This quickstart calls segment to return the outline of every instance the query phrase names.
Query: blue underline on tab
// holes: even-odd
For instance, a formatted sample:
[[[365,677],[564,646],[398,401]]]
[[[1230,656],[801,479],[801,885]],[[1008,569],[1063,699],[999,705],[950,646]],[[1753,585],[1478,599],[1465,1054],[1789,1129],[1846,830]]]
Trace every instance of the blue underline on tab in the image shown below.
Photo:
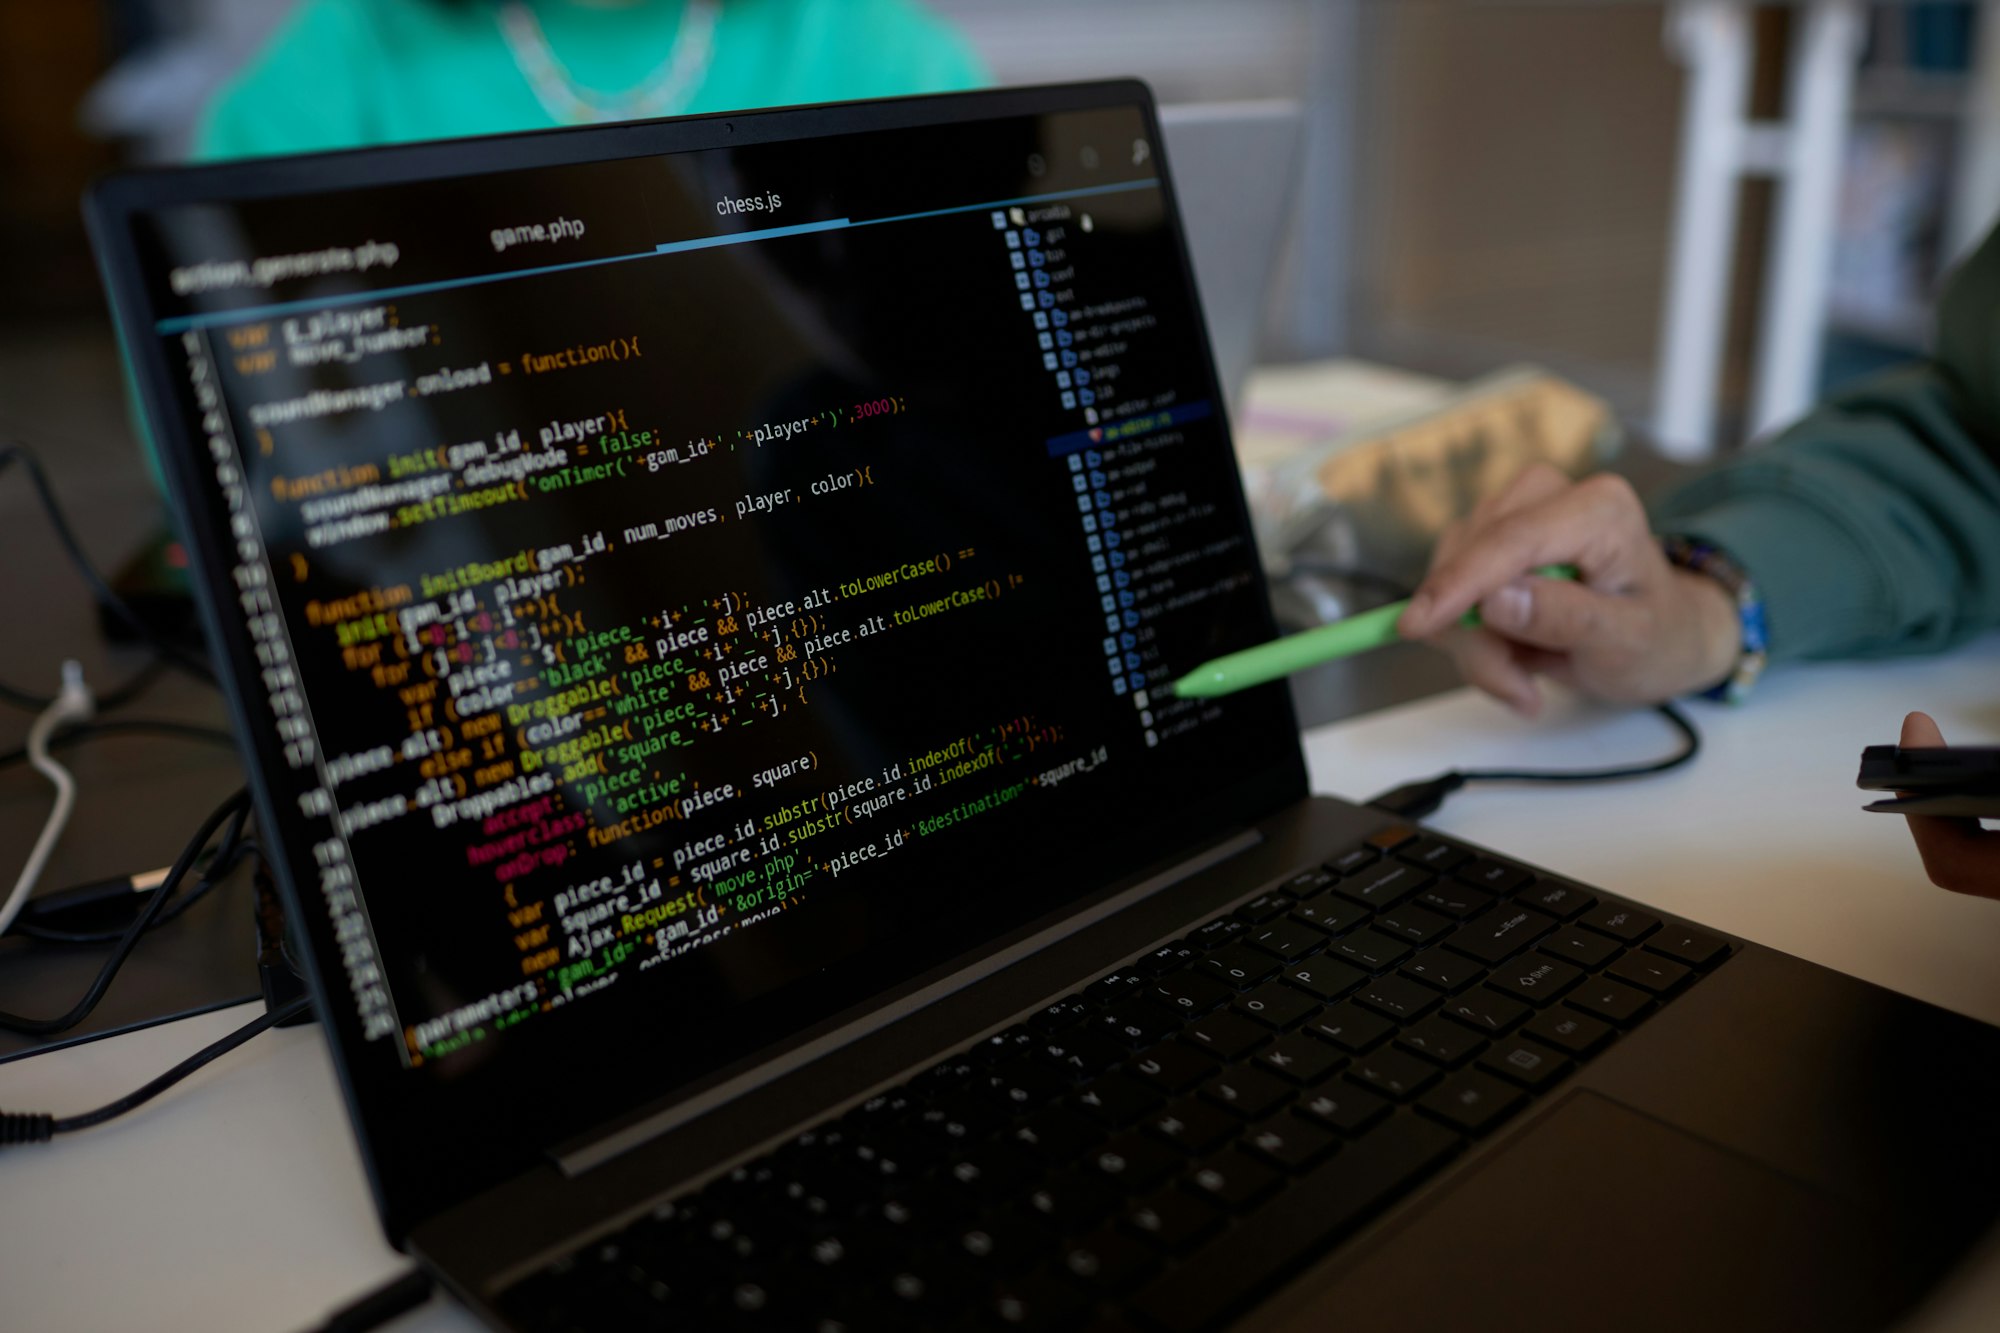
[[[848,217],[677,241],[660,243],[655,247],[654,254],[666,254],[705,249],[750,241],[763,240],[840,229],[853,225]]]

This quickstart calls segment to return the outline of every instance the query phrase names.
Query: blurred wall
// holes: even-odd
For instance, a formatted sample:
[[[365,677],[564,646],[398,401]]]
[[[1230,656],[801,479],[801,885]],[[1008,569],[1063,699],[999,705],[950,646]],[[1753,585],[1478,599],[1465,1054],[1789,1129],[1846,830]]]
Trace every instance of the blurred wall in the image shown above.
[[[1358,218],[1351,313],[1357,354],[1460,377],[1515,359],[1534,359],[1573,377],[1634,412],[1649,406],[1668,243],[1679,127],[1681,75],[1664,50],[1662,4],[1456,4],[1419,2],[1366,6],[1357,174]]]

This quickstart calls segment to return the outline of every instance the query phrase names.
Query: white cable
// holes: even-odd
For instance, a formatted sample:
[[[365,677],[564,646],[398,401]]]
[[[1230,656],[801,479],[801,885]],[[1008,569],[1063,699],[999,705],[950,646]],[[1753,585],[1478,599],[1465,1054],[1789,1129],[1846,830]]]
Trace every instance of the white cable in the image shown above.
[[[52,758],[48,747],[58,729],[66,723],[88,719],[94,712],[94,700],[86,685],[80,663],[66,659],[62,669],[62,687],[56,698],[37,716],[28,733],[26,748],[30,763],[53,783],[57,793],[49,816],[10,894],[0,908],[0,934],[4,934],[28,899],[70,817],[75,797],[75,781],[67,769]]]

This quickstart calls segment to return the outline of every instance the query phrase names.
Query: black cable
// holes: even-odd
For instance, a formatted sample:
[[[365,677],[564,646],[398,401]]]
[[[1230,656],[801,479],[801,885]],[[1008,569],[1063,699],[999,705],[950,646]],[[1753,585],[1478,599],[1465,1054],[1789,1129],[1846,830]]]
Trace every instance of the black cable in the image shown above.
[[[142,936],[153,924],[209,842],[225,824],[249,806],[248,790],[239,789],[208,815],[131,925],[125,930],[84,996],[68,1012],[51,1019],[37,1019],[0,1011],[0,1028],[31,1036],[47,1036],[65,1031],[89,1016]]]
[[[0,472],[17,459],[25,468],[56,537],[99,604],[108,609],[163,660],[212,685],[217,681],[208,665],[158,634],[101,576],[84,551],[56,497],[39,458],[30,447],[17,441],[0,447]],[[34,697],[11,686],[6,693],[12,702]]]
[[[242,833],[250,812],[246,805],[231,822],[220,845],[212,856],[198,863],[201,873],[193,888],[180,895],[154,919],[148,930],[159,930],[178,918],[232,873],[245,858],[262,856],[257,844]],[[35,901],[31,900],[9,929],[9,933],[49,943],[75,945],[114,943],[122,938],[129,925],[106,929],[86,930],[67,929],[47,924],[34,915]],[[127,896],[143,906],[147,898],[137,892]]]
[[[1514,770],[1496,769],[1452,770],[1432,778],[1399,786],[1371,798],[1365,804],[1407,818],[1420,819],[1436,811],[1451,794],[1470,783],[1513,782],[1542,783],[1588,783],[1627,780],[1664,773],[1688,764],[1698,755],[1701,745],[1700,734],[1691,721],[1673,704],[1660,704],[1654,709],[1683,736],[1685,744],[1678,752],[1662,759],[1640,764],[1593,769],[1557,770]]]
[[[268,1010],[256,1019],[197,1052],[130,1094],[89,1112],[59,1118],[46,1113],[0,1113],[0,1147],[49,1141],[56,1134],[69,1133],[97,1126],[139,1107],[196,1071],[268,1029],[307,1011],[311,1000],[303,996],[275,1010]]]
[[[432,1278],[421,1269],[412,1268],[332,1312],[312,1333],[365,1333],[423,1304],[430,1296],[434,1286]]]

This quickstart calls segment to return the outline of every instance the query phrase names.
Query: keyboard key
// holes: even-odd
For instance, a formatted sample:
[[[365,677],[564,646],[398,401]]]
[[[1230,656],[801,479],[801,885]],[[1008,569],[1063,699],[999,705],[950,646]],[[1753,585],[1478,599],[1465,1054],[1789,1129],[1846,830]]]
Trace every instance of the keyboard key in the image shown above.
[[[1137,969],[1121,969],[1098,979],[1087,987],[1083,993],[1086,999],[1093,1004],[1108,1005],[1127,997],[1143,986],[1146,980],[1145,974]]]
[[[1529,1006],[1485,987],[1479,987],[1445,1001],[1444,1012],[1456,1019],[1488,1034],[1507,1032],[1533,1011]]]
[[[1221,1109],[1192,1097],[1180,1097],[1146,1118],[1143,1126],[1150,1134],[1190,1155],[1204,1154],[1235,1137],[1241,1124]]]
[[[1122,1191],[1133,1192],[1148,1190],[1180,1169],[1182,1163],[1173,1150],[1151,1138],[1128,1131],[1086,1158],[1085,1166]]]
[[[1273,957],[1241,944],[1229,944],[1216,949],[1203,960],[1198,969],[1199,974],[1238,991],[1249,989],[1277,972],[1279,964]]]
[[[1340,1142],[1334,1135],[1294,1116],[1277,1115],[1260,1122],[1244,1137],[1240,1147],[1287,1173],[1297,1173],[1313,1165],[1338,1147]]]
[[[1274,982],[1267,983],[1238,998],[1232,1007],[1235,1011],[1267,1026],[1281,1030],[1289,1028],[1318,1012],[1321,1006],[1313,997],[1297,989]]]
[[[990,1200],[1017,1188],[1020,1181],[1040,1174],[1033,1158],[1024,1150],[1002,1140],[962,1150],[945,1163],[939,1174],[939,1179],[950,1183],[978,1198]]]
[[[1213,949],[1240,937],[1249,929],[1248,923],[1227,915],[1208,922],[1188,934],[1188,942],[1203,950]]]
[[[947,1146],[977,1141],[1000,1127],[1009,1116],[1006,1110],[968,1096],[952,1095],[938,1100],[919,1114],[911,1124],[917,1132]]]
[[[1393,967],[1412,954],[1410,948],[1399,940],[1365,928],[1333,941],[1332,951],[1371,972],[1381,972]]]
[[[980,1275],[988,1277],[1024,1268],[1047,1244],[1041,1229],[1010,1210],[989,1214],[957,1230],[946,1250]]]
[[[1074,1233],[1086,1229],[1123,1200],[1126,1191],[1112,1182],[1112,1173],[1106,1171],[1093,1159],[1088,1164],[1047,1176],[1030,1187],[1025,1199],[1025,1214],[1065,1231]],[[1170,1164],[1176,1161],[1169,1151],[1163,1148],[1158,1151]]]
[[[1537,1092],[1567,1073],[1572,1066],[1570,1061],[1557,1052],[1532,1041],[1509,1039],[1495,1044],[1478,1058],[1480,1068]]]
[[[1457,923],[1451,918],[1407,902],[1378,913],[1373,929],[1419,947],[1428,945],[1452,930]]]
[[[1177,1092],[1192,1086],[1215,1072],[1216,1066],[1214,1060],[1187,1046],[1176,1042],[1165,1042],[1135,1057],[1126,1067],[1143,1081],[1170,1092]]]
[[[1080,1030],[1129,1050],[1144,1048],[1177,1032],[1184,1020],[1181,1014],[1168,1009],[1164,1004],[1142,996],[1135,996],[1116,1004],[1094,1018]]]
[[[1693,968],[1705,969],[1728,954],[1728,945],[1718,937],[1688,929],[1676,923],[1667,923],[1658,934],[1646,942],[1645,948],[1665,955]]]
[[[1467,1071],[1458,1074],[1419,1102],[1421,1110],[1464,1132],[1475,1134],[1483,1133],[1526,1103],[1527,1096],[1515,1087],[1478,1071]]]
[[[1243,1211],[1276,1190],[1283,1181],[1278,1174],[1244,1154],[1233,1150],[1226,1150],[1214,1154],[1197,1167],[1187,1181],[1198,1197],[1204,1197],[1230,1211]]]
[[[1365,845],[1383,852],[1393,851],[1418,836],[1418,830],[1407,825],[1394,825],[1379,831],[1364,840]]]
[[[1549,1004],[1583,978],[1584,973],[1569,964],[1538,954],[1532,954],[1496,968],[1488,982],[1489,986],[1541,1008]]]
[[[1380,858],[1381,852],[1374,847],[1363,845],[1339,854],[1324,863],[1326,869],[1340,875],[1351,875],[1371,864]]]
[[[1168,974],[1153,983],[1148,992],[1149,998],[1184,1016],[1205,1013],[1228,1001],[1233,991],[1220,981],[1190,970]]]
[[[974,1308],[993,1323],[1003,1327],[1050,1329],[1074,1327],[1086,1318],[1091,1296],[1074,1282],[1053,1271],[1040,1271],[1002,1281]],[[849,1327],[856,1330],[870,1327],[868,1321],[855,1321]]]
[[[1003,1060],[1014,1057],[1022,1057],[1030,1054],[1038,1043],[1039,1037],[1026,1024],[1019,1024],[988,1037],[981,1045],[979,1049],[989,1061]]]
[[[1456,1068],[1474,1057],[1488,1045],[1487,1041],[1459,1023],[1450,1021],[1441,1015],[1435,1015],[1399,1033],[1397,1039],[1399,1044],[1447,1068]]]
[[[1418,894],[1409,901],[1430,910],[1463,921],[1488,909],[1493,905],[1494,898],[1457,880],[1443,880]]]
[[[1346,1003],[1329,1008],[1318,1017],[1307,1022],[1299,1031],[1329,1042],[1349,1053],[1357,1054],[1372,1048],[1390,1035],[1394,1028],[1393,1023],[1351,1003]]]
[[[1440,999],[1435,990],[1405,977],[1390,975],[1368,981],[1353,995],[1356,1002],[1400,1022],[1411,1021],[1433,1008]]]
[[[1068,1081],[1051,1070],[1023,1061],[1012,1061],[997,1067],[984,1076],[973,1081],[971,1088],[974,1094],[1011,1110],[1019,1111],[1048,1103],[1068,1088]]]
[[[1343,1081],[1328,1084],[1309,1093],[1294,1109],[1295,1115],[1350,1135],[1361,1133],[1391,1111],[1391,1104],[1382,1098],[1358,1086]]]
[[[1681,964],[1645,951],[1632,951],[1606,968],[1604,975],[1657,995],[1668,995],[1680,987],[1691,974],[1690,969]]]
[[[1151,1251],[1129,1236],[1107,1229],[1101,1229],[1090,1236],[1064,1246],[1059,1258],[1060,1268],[1099,1300],[1111,1297],[1128,1290],[1157,1268],[1158,1263]]]
[[[1397,850],[1396,855],[1401,859],[1438,874],[1448,874],[1471,859],[1471,853],[1431,836],[1421,836]]]
[[[1306,898],[1323,891],[1331,885],[1337,877],[1335,873],[1324,869],[1314,868],[1295,875],[1284,884],[1284,892],[1293,898]],[[1267,919],[1259,916],[1258,920]]]
[[[1281,981],[1325,1002],[1337,1000],[1367,980],[1369,974],[1335,958],[1321,956],[1285,969],[1281,975]]]
[[[1377,909],[1397,902],[1434,882],[1434,876],[1402,862],[1382,862],[1336,884],[1333,891],[1352,902]]]
[[[1123,1215],[1123,1225],[1143,1241],[1170,1254],[1182,1253],[1212,1234],[1222,1224],[1223,1216],[1214,1206],[1190,1193],[1170,1188],[1130,1204]]]
[[[1311,1040],[1300,1033],[1280,1037],[1269,1046],[1258,1052],[1255,1058],[1256,1065],[1298,1085],[1308,1086],[1318,1083],[1346,1063],[1346,1059],[1325,1043]]]
[[[1027,1027],[1040,1034],[1045,1035],[1066,1030],[1083,1022],[1094,1012],[1095,1005],[1078,994],[1058,1000],[1045,1007],[1027,1021]]]
[[[1289,909],[1296,897],[1309,895],[1321,891],[1326,884],[1313,882],[1314,878],[1331,881],[1329,876],[1307,877],[1307,883],[1301,884],[1295,881],[1284,890],[1274,890],[1261,894],[1236,908],[1233,914],[1239,919],[1252,924],[1262,923],[1283,915]]]
[[[1658,928],[1660,924],[1659,918],[1634,908],[1607,902],[1581,917],[1578,924],[1618,939],[1628,944],[1635,943]]]
[[[1044,1037],[1034,1055],[1036,1060],[1077,1081],[1093,1078],[1121,1062],[1129,1052],[1129,1046],[1086,1029]]]
[[[1077,1112],[1058,1107],[1049,1107],[1030,1116],[1008,1132],[1008,1140],[1026,1149],[1042,1162],[1055,1165],[1065,1164],[1079,1157],[1103,1138],[1104,1127]]]
[[[1526,948],[1555,924],[1552,919],[1542,913],[1508,904],[1501,904],[1467,924],[1445,941],[1445,946],[1492,966]]]
[[[1259,1119],[1289,1101],[1294,1095],[1294,1089],[1280,1078],[1252,1067],[1225,1069],[1202,1086],[1202,1095],[1226,1110],[1246,1119]]]
[[[1346,1077],[1364,1082],[1380,1092],[1400,1100],[1415,1096],[1441,1077],[1437,1066],[1396,1048],[1386,1047],[1357,1058],[1346,1073]]]
[[[1427,950],[1408,960],[1400,970],[1402,974],[1449,993],[1459,991],[1483,979],[1487,975],[1484,969],[1471,959],[1440,947]]]
[[[1542,879],[1514,896],[1514,901],[1522,905],[1533,907],[1564,922],[1596,906],[1598,901],[1594,896],[1575,886]]]
[[[1410,1117],[1397,1117],[1304,1175],[1262,1209],[1194,1251],[1187,1261],[1140,1290],[1132,1300],[1139,1315],[1175,1333],[1211,1326],[1255,1296],[1267,1292],[1304,1257],[1317,1254],[1452,1156],[1461,1147],[1459,1138],[1441,1126]]]
[[[1295,962],[1318,950],[1325,944],[1325,934],[1309,925],[1288,919],[1261,928],[1251,933],[1250,946],[1287,963]]]
[[[1557,1009],[1548,1013],[1538,1015],[1521,1030],[1523,1035],[1579,1057],[1587,1057],[1603,1046],[1611,1037],[1612,1029],[1602,1022],[1567,1009]]]
[[[1578,964],[1587,970],[1596,970],[1621,953],[1623,949],[1616,942],[1592,931],[1569,928],[1560,931],[1540,942],[1537,946],[1540,952]]]
[[[1292,919],[1331,934],[1337,934],[1347,931],[1367,919],[1369,911],[1330,892],[1295,905],[1291,915]]]
[[[1112,1072],[1094,1081],[1073,1095],[1074,1104],[1085,1114],[1108,1126],[1122,1126],[1138,1119],[1159,1104],[1161,1095],[1156,1087],[1122,1072]],[[1206,1062],[1183,1047],[1171,1046],[1162,1049],[1188,1061],[1187,1079],[1190,1084],[1204,1075]],[[1141,1056],[1140,1061],[1147,1061],[1151,1057]]]
[[[1194,965],[1205,950],[1184,940],[1177,940],[1161,946],[1137,961],[1131,969],[1155,977]]]
[[[1652,1007],[1653,998],[1641,990],[1599,978],[1594,978],[1565,997],[1569,1005],[1618,1025],[1624,1025],[1633,1021]]]
[[[1263,1045],[1271,1038],[1269,1030],[1239,1015],[1223,1013],[1195,1020],[1183,1030],[1183,1039],[1224,1061],[1233,1061]]]
[[[1509,893],[1530,882],[1532,877],[1529,873],[1487,857],[1477,857],[1456,869],[1456,878],[1492,894],[1503,895]]]

